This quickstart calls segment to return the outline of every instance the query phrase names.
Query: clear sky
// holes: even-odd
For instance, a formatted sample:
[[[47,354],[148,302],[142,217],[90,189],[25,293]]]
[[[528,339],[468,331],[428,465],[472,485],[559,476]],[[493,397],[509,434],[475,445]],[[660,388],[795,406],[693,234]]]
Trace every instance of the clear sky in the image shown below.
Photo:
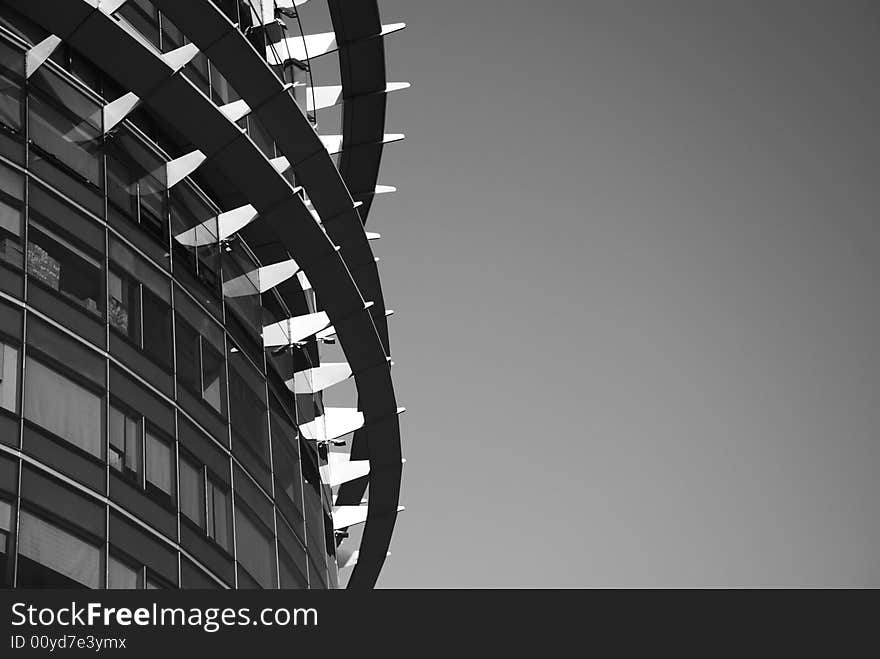
[[[880,76],[880,10],[872,0],[632,0],[474,1],[381,0],[384,23],[407,21],[407,30],[387,39],[389,81],[412,81],[413,89],[390,96],[388,132],[406,132],[407,141],[387,147],[380,181],[401,190],[375,202],[368,226],[383,235],[376,248],[391,318],[391,338],[404,444],[403,512],[379,584],[385,587],[880,585],[880,296]]]

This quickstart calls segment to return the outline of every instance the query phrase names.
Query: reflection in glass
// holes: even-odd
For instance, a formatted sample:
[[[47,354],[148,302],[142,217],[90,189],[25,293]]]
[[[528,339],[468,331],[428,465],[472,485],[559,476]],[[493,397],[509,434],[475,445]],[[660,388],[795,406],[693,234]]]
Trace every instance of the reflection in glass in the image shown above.
[[[29,138],[53,160],[60,164],[66,173],[85,179],[95,185],[101,187],[101,167],[100,148],[102,143],[100,125],[101,109],[99,105],[76,90],[59,76],[42,66],[29,80],[30,90],[28,106],[30,119]]]

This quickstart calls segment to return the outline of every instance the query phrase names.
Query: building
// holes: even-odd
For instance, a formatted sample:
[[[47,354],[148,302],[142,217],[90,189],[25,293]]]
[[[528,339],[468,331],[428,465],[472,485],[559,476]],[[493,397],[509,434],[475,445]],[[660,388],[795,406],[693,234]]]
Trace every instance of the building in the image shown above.
[[[318,588],[373,587],[386,557],[397,514],[402,461],[385,307],[366,221],[375,195],[391,189],[376,184],[384,144],[403,137],[383,134],[387,93],[408,86],[385,81],[383,37],[403,25],[382,27],[375,2],[280,0],[5,0],[0,3],[0,579],[6,587],[173,588]],[[308,15],[332,28],[309,33]],[[347,406],[328,402],[348,395]]]

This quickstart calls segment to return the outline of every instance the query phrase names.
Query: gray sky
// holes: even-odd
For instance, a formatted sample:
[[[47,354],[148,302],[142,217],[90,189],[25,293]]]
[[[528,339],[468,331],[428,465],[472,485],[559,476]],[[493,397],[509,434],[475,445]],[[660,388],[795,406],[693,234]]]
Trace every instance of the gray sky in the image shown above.
[[[408,28],[387,41],[389,80],[412,80],[413,89],[391,96],[388,132],[406,132],[408,141],[387,148],[381,180],[401,190],[376,202],[369,226],[384,235],[377,247],[388,305],[398,312],[391,320],[392,346],[406,457],[401,514],[380,587],[880,585],[880,363],[877,283],[880,272],[880,13],[871,0],[783,1],[381,1],[384,22],[407,21]]]

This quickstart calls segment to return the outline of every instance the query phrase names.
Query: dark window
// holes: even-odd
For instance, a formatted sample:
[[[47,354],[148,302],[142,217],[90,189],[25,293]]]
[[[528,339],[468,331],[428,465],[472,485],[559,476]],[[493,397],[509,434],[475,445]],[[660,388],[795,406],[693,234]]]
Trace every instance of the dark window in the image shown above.
[[[99,458],[103,458],[103,449],[101,415],[101,398],[93,392],[28,356],[25,370],[24,417],[93,455]]]
[[[210,63],[210,75],[212,92],[211,95],[212,100],[218,105],[224,105],[238,100],[239,96],[213,63]]]
[[[142,228],[167,246],[166,191],[167,187],[164,179],[165,161],[150,149],[128,128],[122,127],[112,133],[107,145],[108,198],[111,212],[117,212],[140,224]]]
[[[140,347],[142,334],[140,309],[141,305],[140,287],[137,282],[125,275],[111,269],[108,278],[108,317],[111,327],[125,336]]]
[[[148,429],[145,434],[145,475],[147,485],[156,488],[173,499],[175,493],[174,482],[174,456],[173,451],[169,444],[159,438]]]
[[[208,58],[202,53],[198,53],[189,64],[184,67],[183,72],[186,77],[206,95],[210,95]]]
[[[219,413],[224,415],[226,390],[225,366],[222,354],[216,347],[218,340],[222,346],[222,332],[203,313],[194,311],[181,294],[177,296],[179,303],[178,308],[185,310],[187,317],[200,324],[204,331],[210,335],[210,339],[197,331],[179,313],[177,324],[177,353],[178,357],[177,368],[179,382],[198,395]]]
[[[103,311],[101,278],[102,274],[101,264],[96,259],[55,231],[33,220],[30,228],[27,254],[28,272],[31,278],[96,315],[101,316]]]
[[[178,315],[177,324],[177,374],[179,383],[185,386],[193,392],[201,393],[201,337],[195,330]]]
[[[170,369],[172,362],[172,336],[169,282],[161,273],[116,240],[110,239],[111,268],[108,280],[108,294],[109,298],[108,317],[112,328],[126,337],[166,369]]]
[[[173,447],[148,425],[141,414],[124,410],[115,405],[110,405],[110,445],[109,460],[110,466],[136,484],[162,499],[166,505],[171,505],[175,495],[175,460]]]
[[[130,0],[121,7],[116,13],[125,19],[133,28],[147,39],[157,48],[159,47],[159,22],[158,11],[154,5],[147,0]]]
[[[179,461],[179,474],[180,506],[181,512],[201,528],[205,529],[206,524],[205,517],[205,482],[203,470],[186,458],[182,457]]]
[[[241,352],[235,352],[230,355],[229,389],[230,416],[233,429],[249,448],[267,465],[269,464],[267,422],[264,383],[260,376],[255,372]]]
[[[207,525],[206,532],[212,538],[220,545],[227,550],[231,549],[229,541],[231,524],[230,519],[230,502],[227,490],[210,476],[207,482]]]
[[[236,532],[238,561],[247,571],[254,580],[264,588],[275,588],[275,559],[273,543],[271,536],[262,524],[256,522],[236,504]]]
[[[172,348],[173,344],[171,322],[171,310],[166,302],[146,288],[142,288],[142,303],[143,323],[145,328],[150,328],[143,342],[143,350],[161,364],[170,367],[172,363]]]

